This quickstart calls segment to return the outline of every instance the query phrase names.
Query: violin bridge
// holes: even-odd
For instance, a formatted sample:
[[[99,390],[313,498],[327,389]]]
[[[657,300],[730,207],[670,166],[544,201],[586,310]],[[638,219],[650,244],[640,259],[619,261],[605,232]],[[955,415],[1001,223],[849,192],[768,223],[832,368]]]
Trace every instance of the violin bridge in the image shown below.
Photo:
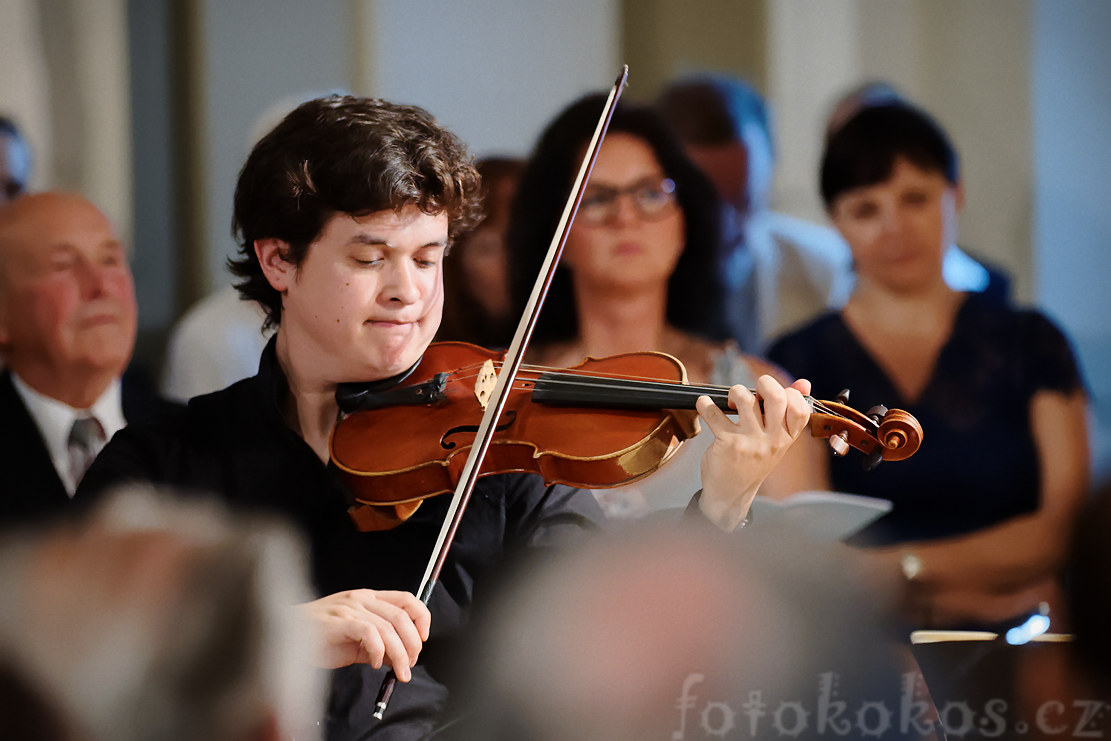
[[[477,375],[474,390],[475,395],[482,409],[485,410],[496,383],[497,376],[492,359],[487,359],[482,365]]]

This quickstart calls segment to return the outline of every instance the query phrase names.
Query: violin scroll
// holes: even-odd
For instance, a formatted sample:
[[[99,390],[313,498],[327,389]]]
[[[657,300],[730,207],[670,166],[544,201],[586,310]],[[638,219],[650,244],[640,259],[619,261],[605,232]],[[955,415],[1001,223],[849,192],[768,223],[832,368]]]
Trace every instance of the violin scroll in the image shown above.
[[[905,411],[896,409],[888,412],[884,416],[879,426],[878,437],[884,448],[884,460],[904,460],[914,454],[920,446],[923,438],[923,430],[918,420]]]
[[[813,436],[827,438],[835,455],[844,456],[852,447],[866,454],[865,467],[872,468],[882,460],[895,461],[907,459],[917,451],[923,439],[922,427],[913,415],[899,409],[889,410],[881,406],[874,407],[866,413],[859,412],[841,401],[821,401],[813,400],[810,427]],[[847,397],[846,391],[838,398]]]

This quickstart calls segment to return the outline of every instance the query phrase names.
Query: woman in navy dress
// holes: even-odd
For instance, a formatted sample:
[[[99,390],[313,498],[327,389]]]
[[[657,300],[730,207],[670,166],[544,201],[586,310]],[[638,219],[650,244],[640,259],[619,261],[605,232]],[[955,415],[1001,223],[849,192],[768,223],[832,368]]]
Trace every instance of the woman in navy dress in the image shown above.
[[[912,459],[866,472],[850,457],[832,462],[832,489],[891,499],[894,510],[857,538],[885,573],[904,578],[916,621],[937,627],[994,626],[1052,602],[1068,529],[1086,490],[1088,473],[1087,397],[1074,355],[1065,336],[1040,312],[1013,308],[997,300],[949,289],[942,276],[942,255],[955,240],[956,216],[964,202],[956,152],[933,118],[904,102],[863,108],[827,142],[821,169],[821,191],[829,216],[851,248],[856,276],[854,291],[845,307],[776,342],[768,355],[793,375],[812,379],[814,396],[826,399],[849,387],[853,406],[862,410],[878,404],[905,409],[916,416],[925,430],[923,446]]]

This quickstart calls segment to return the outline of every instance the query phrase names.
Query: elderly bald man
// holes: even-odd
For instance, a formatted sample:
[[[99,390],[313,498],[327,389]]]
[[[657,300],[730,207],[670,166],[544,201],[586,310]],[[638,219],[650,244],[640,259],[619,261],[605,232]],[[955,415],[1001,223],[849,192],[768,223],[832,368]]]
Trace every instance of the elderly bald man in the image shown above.
[[[23,196],[0,208],[0,351],[7,365],[0,377],[0,527],[50,516],[65,509],[88,464],[107,440],[129,420],[162,403],[141,392],[131,393],[120,380],[132,357],[137,328],[137,312],[133,281],[122,242],[106,216],[83,196],[68,193],[47,192]]]

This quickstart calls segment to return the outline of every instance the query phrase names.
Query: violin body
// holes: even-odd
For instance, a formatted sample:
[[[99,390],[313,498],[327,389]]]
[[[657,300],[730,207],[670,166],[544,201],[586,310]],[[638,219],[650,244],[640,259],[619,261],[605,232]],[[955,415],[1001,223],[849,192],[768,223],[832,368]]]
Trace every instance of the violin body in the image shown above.
[[[357,501],[376,505],[405,505],[455,488],[483,413],[481,367],[501,361],[501,355],[467,343],[445,342],[431,345],[413,372],[389,394],[388,404],[349,414],[333,430],[331,456]],[[652,472],[669,459],[681,442],[699,432],[697,413],[691,409],[608,409],[602,418],[596,406],[555,395],[544,388],[544,372],[521,369],[507,402],[480,475],[507,472],[539,473],[548,484],[561,483],[584,488],[605,488],[633,481]],[[569,371],[591,377],[654,379],[674,384],[686,384],[686,370],[676,358],[660,353],[636,353],[600,359],[589,358]],[[445,368],[465,370],[440,375]],[[436,376],[451,375],[440,383]],[[405,390],[420,389],[406,396]],[[547,397],[540,404],[534,397]]]

